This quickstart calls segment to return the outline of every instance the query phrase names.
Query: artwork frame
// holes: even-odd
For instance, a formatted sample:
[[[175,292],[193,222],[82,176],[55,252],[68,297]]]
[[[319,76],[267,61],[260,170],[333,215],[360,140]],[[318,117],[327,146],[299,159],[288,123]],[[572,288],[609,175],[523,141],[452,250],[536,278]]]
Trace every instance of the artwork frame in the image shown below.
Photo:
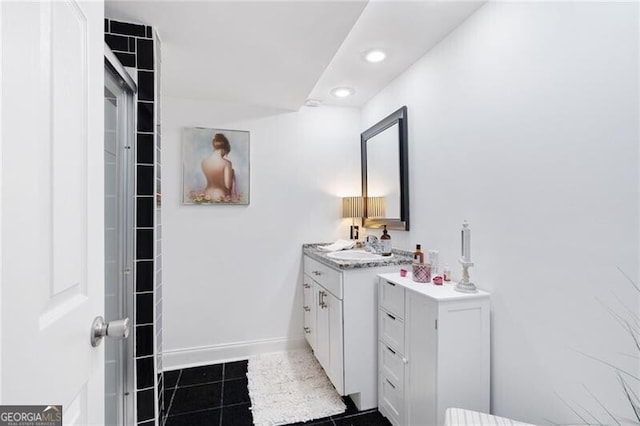
[[[250,131],[199,127],[184,127],[182,133],[182,205],[249,205],[250,201]]]

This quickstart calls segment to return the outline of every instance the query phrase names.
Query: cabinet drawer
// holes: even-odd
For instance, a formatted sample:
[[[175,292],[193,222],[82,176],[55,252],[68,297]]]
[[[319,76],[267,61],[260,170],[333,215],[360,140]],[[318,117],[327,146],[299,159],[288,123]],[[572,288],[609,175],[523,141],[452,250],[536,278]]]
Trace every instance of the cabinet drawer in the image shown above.
[[[327,266],[307,256],[304,256],[304,273],[317,282],[339,299],[343,300],[342,283],[342,273]]]
[[[310,312],[304,312],[304,325],[303,329],[305,337],[310,346],[315,350],[315,338],[314,331],[315,323],[312,319]]]
[[[404,322],[400,319],[389,313],[381,309],[379,311],[379,338],[397,352],[404,353]]]
[[[304,316],[303,329],[305,337],[312,349],[315,350],[316,345],[315,336],[315,330],[316,324],[314,298],[314,287],[311,278],[304,276],[303,279],[303,306]]]
[[[401,318],[405,318],[405,291],[403,287],[380,277],[379,288],[379,300],[380,306],[397,317]]]
[[[312,281],[309,277],[305,276],[303,278],[303,308],[305,312],[309,312],[312,307],[313,307],[314,303],[314,298],[313,285]]]
[[[379,342],[379,358],[378,356],[380,373],[388,377],[396,385],[400,387],[404,387],[404,366],[405,366],[402,355],[388,345],[383,342]]]
[[[379,400],[378,402],[380,411],[389,419],[392,424],[400,425],[404,425],[404,396],[403,387],[396,384],[387,376],[383,374],[380,374],[379,387]]]
[[[315,321],[313,321],[312,317],[311,312],[306,312],[305,310],[304,315],[304,319],[303,321],[305,334],[311,334],[315,325]]]

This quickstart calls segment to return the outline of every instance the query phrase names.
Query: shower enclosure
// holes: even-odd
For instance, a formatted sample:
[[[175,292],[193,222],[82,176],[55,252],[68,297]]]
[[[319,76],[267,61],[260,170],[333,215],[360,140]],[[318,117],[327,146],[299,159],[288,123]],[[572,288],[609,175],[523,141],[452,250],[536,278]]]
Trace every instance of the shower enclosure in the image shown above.
[[[134,191],[134,131],[135,127],[134,102],[135,84],[109,48],[105,46],[104,107],[104,172],[105,272],[105,322],[126,318],[134,319],[133,266],[134,262],[133,243],[134,217],[133,213]],[[133,376],[134,370],[133,337],[125,339],[105,339],[105,425],[133,425],[135,409]]]

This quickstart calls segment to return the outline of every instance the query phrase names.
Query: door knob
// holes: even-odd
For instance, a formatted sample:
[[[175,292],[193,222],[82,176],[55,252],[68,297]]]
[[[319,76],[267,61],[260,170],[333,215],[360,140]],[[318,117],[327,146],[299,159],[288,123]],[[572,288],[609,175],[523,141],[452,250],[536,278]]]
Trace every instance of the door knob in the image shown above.
[[[106,337],[125,339],[128,337],[130,329],[130,320],[127,318],[116,320],[106,323],[103,318],[103,317],[99,316],[94,319],[91,328],[91,339],[90,339],[92,347],[97,347],[100,343],[103,337],[108,336]]]

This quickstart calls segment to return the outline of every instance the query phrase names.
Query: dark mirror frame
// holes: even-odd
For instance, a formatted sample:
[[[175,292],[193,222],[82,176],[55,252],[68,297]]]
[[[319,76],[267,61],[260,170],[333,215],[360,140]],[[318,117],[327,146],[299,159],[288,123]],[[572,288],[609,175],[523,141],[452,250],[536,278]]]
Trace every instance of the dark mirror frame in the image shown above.
[[[408,163],[408,136],[407,107],[403,106],[370,128],[361,133],[361,165],[362,187],[362,195],[365,201],[367,197],[367,141],[397,123],[398,127],[399,175],[398,177],[400,185],[400,218],[369,218],[367,210],[367,201],[364,202],[363,211],[363,226],[367,228],[382,228],[385,224],[388,229],[397,230],[409,230],[409,186]]]

